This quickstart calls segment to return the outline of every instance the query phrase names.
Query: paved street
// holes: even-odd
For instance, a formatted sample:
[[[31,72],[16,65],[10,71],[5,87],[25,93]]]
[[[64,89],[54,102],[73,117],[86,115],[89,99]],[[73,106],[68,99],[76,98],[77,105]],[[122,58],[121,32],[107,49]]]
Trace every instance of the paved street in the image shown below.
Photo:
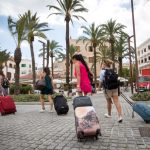
[[[46,113],[39,113],[40,105],[17,105],[17,113],[14,115],[0,116],[0,150],[150,150],[150,137],[141,137],[139,130],[139,127],[150,127],[150,124],[146,124],[140,117],[135,114],[135,118],[132,120],[132,111],[129,105],[120,98],[122,104],[124,117],[123,123],[119,124],[117,121],[117,115],[115,107],[113,105],[112,118],[104,118],[104,114],[106,111],[105,100],[102,94],[97,94],[91,97],[99,119],[100,121],[102,136],[97,141],[92,139],[87,139],[82,142],[78,142],[76,136],[74,122],[74,112],[72,106],[72,101],[69,102],[70,109],[68,114],[64,116],[57,116],[56,113],[44,112]],[[46,107],[48,111],[48,104]]]

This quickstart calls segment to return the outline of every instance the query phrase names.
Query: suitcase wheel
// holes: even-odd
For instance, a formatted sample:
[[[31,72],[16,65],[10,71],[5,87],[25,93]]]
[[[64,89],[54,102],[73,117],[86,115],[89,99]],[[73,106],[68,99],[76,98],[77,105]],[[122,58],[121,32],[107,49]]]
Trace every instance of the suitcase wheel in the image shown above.
[[[145,120],[144,119],[145,123],[150,123],[150,121],[149,120]]]

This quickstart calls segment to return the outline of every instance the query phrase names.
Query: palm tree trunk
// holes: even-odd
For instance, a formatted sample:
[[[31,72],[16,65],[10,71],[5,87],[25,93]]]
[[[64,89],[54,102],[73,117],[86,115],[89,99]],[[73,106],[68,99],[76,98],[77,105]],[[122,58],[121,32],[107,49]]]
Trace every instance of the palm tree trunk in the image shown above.
[[[120,56],[118,57],[119,67],[119,71],[118,72],[119,76],[122,76],[122,57]]]
[[[96,48],[97,47],[93,46],[94,50],[94,79],[95,87],[96,89],[97,78],[96,65]]]
[[[16,65],[15,70],[15,87],[14,94],[18,95],[19,94],[20,94],[19,80],[20,76],[20,65],[22,54],[21,53],[21,49],[17,47],[14,53],[14,60]]]
[[[33,91],[35,88],[36,77],[35,68],[35,62],[34,53],[33,46],[33,42],[31,40],[30,44],[30,48],[32,61],[32,66],[33,80]]]
[[[115,69],[115,61],[113,60],[115,60],[114,47],[114,42],[111,42],[111,49],[112,55],[113,67],[112,65],[113,69],[114,71]]]
[[[73,74],[73,64],[71,62],[71,80],[72,82]]]
[[[68,88],[69,86],[69,21],[66,21],[66,82]],[[69,91],[69,88],[68,89]]]

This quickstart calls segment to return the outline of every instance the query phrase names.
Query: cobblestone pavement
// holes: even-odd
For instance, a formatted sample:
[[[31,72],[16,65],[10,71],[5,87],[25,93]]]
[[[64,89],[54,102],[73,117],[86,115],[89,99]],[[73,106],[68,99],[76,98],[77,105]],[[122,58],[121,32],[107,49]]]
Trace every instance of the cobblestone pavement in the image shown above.
[[[17,105],[17,113],[14,115],[0,116],[0,150],[150,150],[150,137],[140,137],[139,127],[149,127],[150,124],[146,124],[137,114],[134,119],[131,118],[132,111],[129,105],[120,98],[122,104],[124,117],[123,123],[118,124],[117,119],[117,115],[115,107],[113,105],[112,118],[104,118],[104,114],[106,111],[106,102],[102,94],[97,94],[91,97],[99,119],[100,121],[102,136],[97,140],[91,139],[87,139],[81,142],[78,142],[76,136],[74,122],[74,114],[72,106],[72,102],[69,102],[70,109],[68,114],[64,116],[57,116],[55,112],[53,113],[48,112],[43,113],[39,113],[40,105]],[[48,104],[46,107],[48,111]]]

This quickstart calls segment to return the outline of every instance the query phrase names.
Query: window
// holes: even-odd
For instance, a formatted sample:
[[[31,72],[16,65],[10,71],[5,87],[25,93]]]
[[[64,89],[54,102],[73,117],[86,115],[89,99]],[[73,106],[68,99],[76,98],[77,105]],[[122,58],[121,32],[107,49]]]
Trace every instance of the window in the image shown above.
[[[89,57],[89,63],[93,63],[94,61],[93,57]]]
[[[148,49],[150,50],[150,45],[148,45]]]
[[[21,74],[26,74],[26,71],[22,71]]]
[[[141,63],[143,63],[143,59],[142,58]]]
[[[145,58],[144,61],[147,62],[147,58]]]
[[[143,55],[143,50],[141,52]]]
[[[29,68],[31,68],[31,65],[29,63]]]
[[[93,47],[92,46],[88,46],[88,50],[89,52],[93,52]]]
[[[10,68],[12,68],[12,64],[10,62],[9,67]]]
[[[150,56],[148,58],[150,61]]]
[[[26,64],[21,64],[21,67],[26,67]]]
[[[146,52],[146,48],[145,47],[144,52]]]

